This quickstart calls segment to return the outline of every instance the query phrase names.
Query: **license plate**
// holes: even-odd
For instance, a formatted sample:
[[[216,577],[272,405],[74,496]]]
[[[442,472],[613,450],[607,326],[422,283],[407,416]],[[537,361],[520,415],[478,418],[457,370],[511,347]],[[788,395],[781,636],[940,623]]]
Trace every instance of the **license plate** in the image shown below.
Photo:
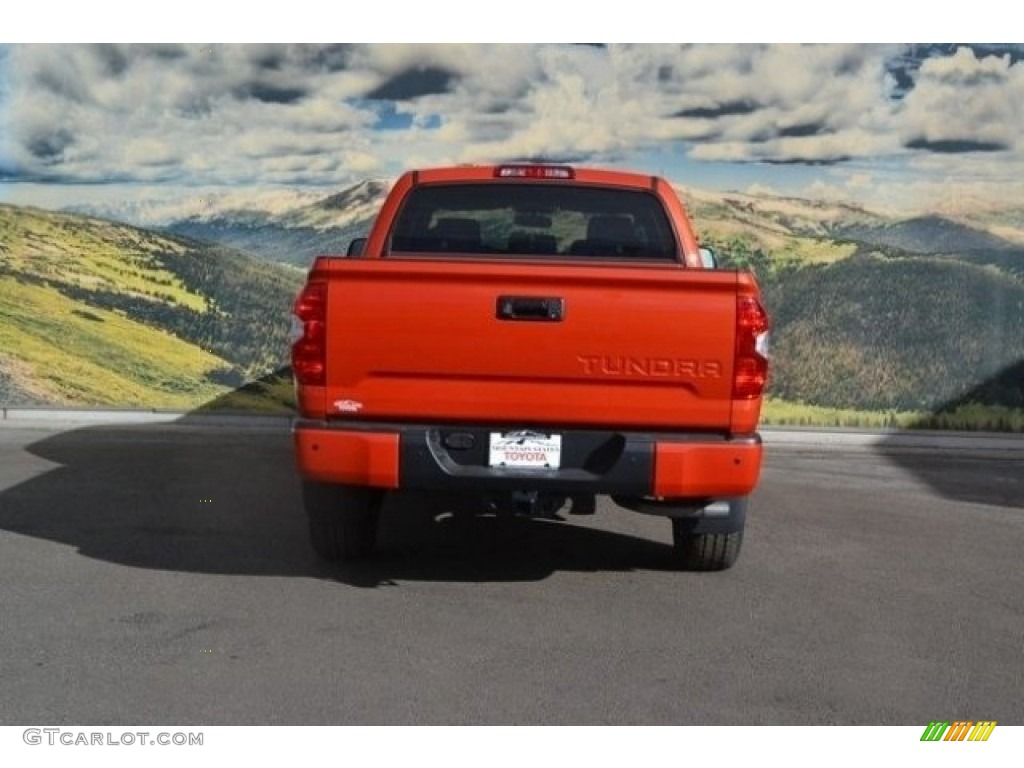
[[[517,431],[504,433],[490,432],[490,445],[489,462],[492,467],[555,469],[560,467],[561,435],[540,433],[529,431]]]

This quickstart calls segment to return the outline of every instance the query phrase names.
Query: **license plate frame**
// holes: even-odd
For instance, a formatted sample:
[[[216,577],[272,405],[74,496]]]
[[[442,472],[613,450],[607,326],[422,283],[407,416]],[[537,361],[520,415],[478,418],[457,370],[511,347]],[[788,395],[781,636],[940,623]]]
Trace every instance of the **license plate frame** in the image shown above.
[[[562,435],[557,433],[545,433],[523,430],[503,432],[489,432],[489,466],[493,468],[525,470],[556,470],[561,467]]]

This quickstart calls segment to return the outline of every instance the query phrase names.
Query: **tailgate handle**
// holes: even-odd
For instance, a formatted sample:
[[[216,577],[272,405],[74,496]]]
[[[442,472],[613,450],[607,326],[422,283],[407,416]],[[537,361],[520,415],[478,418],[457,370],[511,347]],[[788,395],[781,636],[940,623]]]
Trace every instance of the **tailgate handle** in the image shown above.
[[[557,297],[529,297],[504,295],[497,298],[496,318],[503,320],[536,321],[559,322],[563,320],[564,312],[564,299]]]

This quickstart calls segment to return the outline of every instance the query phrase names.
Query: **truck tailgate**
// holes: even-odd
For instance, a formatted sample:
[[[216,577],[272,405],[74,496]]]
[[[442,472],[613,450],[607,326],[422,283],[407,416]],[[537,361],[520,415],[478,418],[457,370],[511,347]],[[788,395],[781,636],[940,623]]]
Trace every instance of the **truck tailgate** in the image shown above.
[[[601,424],[616,427],[723,431],[729,426],[738,274],[669,266],[402,259],[333,259],[326,262],[329,339],[325,392],[328,416],[376,420],[423,420],[505,423],[511,426]]]

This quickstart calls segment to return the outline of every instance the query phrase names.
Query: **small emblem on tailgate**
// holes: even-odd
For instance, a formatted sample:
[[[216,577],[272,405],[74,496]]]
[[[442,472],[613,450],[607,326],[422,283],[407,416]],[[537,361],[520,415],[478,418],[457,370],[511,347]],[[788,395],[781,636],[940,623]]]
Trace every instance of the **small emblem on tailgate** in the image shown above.
[[[343,412],[349,412],[353,413],[359,411],[364,407],[362,402],[349,399],[342,399],[334,401],[333,406],[336,411]]]

